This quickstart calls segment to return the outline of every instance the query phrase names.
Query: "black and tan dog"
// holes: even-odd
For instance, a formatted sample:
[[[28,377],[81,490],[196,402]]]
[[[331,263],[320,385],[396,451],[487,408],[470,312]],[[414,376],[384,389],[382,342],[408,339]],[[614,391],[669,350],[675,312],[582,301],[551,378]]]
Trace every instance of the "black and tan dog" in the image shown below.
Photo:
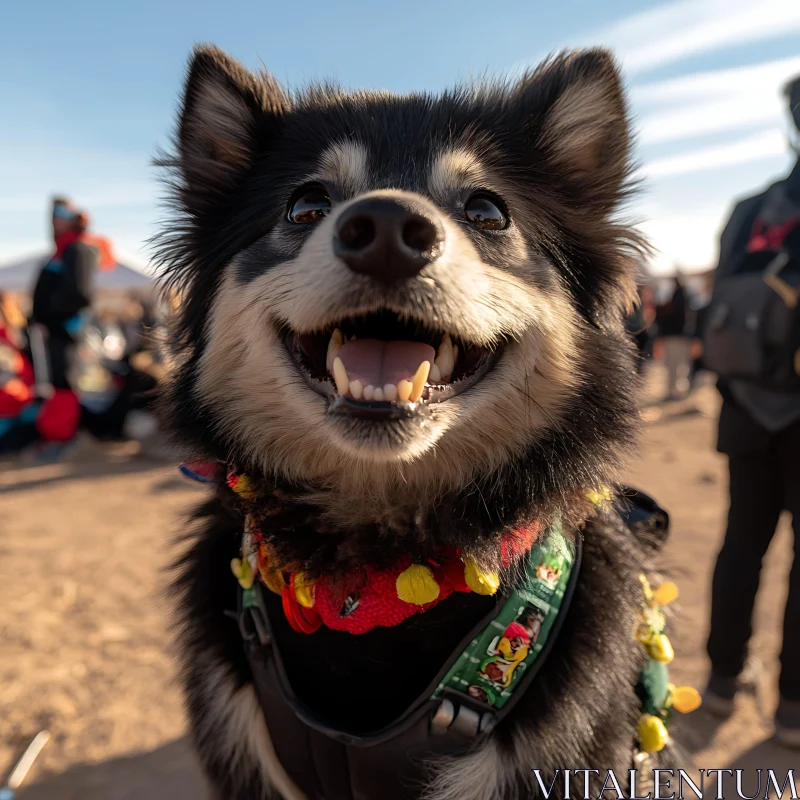
[[[180,569],[179,591],[182,676],[194,742],[220,798],[310,797],[484,800],[535,796],[533,769],[594,768],[628,775],[641,705],[634,688],[644,657],[632,634],[641,596],[638,576],[656,545],[651,526],[629,527],[613,508],[588,505],[586,492],[611,483],[637,421],[633,355],[621,321],[631,301],[643,243],[616,215],[630,188],[630,130],[624,95],[613,58],[601,49],[556,56],[515,83],[482,83],[438,95],[347,92],[327,84],[289,93],[267,74],[255,76],[214,48],[200,48],[192,59],[173,154],[162,161],[170,171],[175,217],[160,242],[166,280],[183,298],[172,342],[176,371],[165,405],[171,427],[192,456],[223,463],[270,499],[259,533],[280,576],[299,567],[312,583],[403,560],[426,565],[446,548],[479,565],[497,565],[503,583],[498,594],[458,593],[400,624],[355,635],[323,626],[311,634],[286,624],[280,601],[265,600],[270,633],[259,638],[259,651],[280,650],[282,693],[292,701],[265,714],[273,690],[255,672],[262,658],[235,620],[241,590],[229,566],[239,556],[246,516],[259,506],[219,480],[215,496],[197,514],[198,531]],[[557,520],[584,546],[572,597],[546,660],[503,721],[445,757],[408,747],[364,746],[363,739],[401,720],[520,571],[498,556],[508,532],[533,523],[540,531]]]

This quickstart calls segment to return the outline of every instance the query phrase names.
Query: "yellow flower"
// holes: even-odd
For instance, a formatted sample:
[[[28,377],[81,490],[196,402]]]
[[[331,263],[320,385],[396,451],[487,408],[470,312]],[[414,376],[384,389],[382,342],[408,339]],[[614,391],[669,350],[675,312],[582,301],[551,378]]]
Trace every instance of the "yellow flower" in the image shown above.
[[[499,576],[497,572],[484,570],[471,558],[465,559],[464,578],[466,583],[473,592],[483,595],[492,595],[496,593],[499,587],[500,581]]]
[[[606,486],[602,486],[595,490],[589,490],[586,494],[587,499],[595,506],[601,506],[612,501],[612,493],[610,488]]]
[[[661,751],[665,746],[669,740],[669,735],[665,725],[661,719],[655,716],[648,714],[643,714],[640,718],[637,730],[637,736],[642,750],[647,753],[653,753]]]
[[[425,605],[437,599],[440,593],[440,589],[430,569],[423,565],[414,564],[403,571],[396,579],[396,588],[398,596],[403,601],[416,605]]]

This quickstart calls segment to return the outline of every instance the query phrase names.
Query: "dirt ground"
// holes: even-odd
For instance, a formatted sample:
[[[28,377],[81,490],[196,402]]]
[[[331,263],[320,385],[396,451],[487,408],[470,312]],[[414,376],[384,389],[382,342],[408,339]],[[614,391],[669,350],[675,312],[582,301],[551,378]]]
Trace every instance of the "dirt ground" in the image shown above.
[[[68,463],[53,465],[0,464],[0,775],[4,774],[37,731],[47,728],[53,736],[18,795],[19,800],[203,800],[208,794],[186,739],[181,704],[173,682],[175,666],[169,654],[168,611],[163,595],[171,538],[181,530],[183,512],[205,492],[181,477],[174,464],[130,452],[132,448],[91,446]],[[710,575],[722,535],[725,506],[725,462],[713,450],[716,395],[708,386],[683,403],[648,407],[639,456],[628,470],[629,482],[654,495],[672,515],[673,531],[661,565],[680,585],[679,616],[672,628],[677,657],[672,667],[673,681],[702,687],[707,667],[704,645],[707,632]],[[767,558],[758,603],[753,653],[763,665],[756,694],[739,697],[735,716],[719,727],[701,710],[682,720],[673,735],[692,752],[699,767],[800,768],[800,756],[777,747],[770,739],[781,619],[792,552],[788,522],[784,520]]]

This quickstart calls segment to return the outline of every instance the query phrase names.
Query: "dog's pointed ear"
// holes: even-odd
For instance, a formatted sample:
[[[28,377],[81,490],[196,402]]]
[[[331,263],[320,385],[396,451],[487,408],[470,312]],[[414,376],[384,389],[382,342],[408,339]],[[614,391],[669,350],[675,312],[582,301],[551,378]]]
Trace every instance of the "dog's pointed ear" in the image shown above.
[[[630,173],[631,138],[626,101],[619,70],[611,53],[602,49],[590,49],[562,54],[553,58],[522,80],[518,88],[524,103],[533,113],[533,122],[537,148],[571,181],[579,184],[584,198],[592,198],[604,204],[614,201]]]
[[[177,136],[179,167],[189,194],[200,200],[225,193],[234,187],[251,166],[258,150],[276,129],[289,107],[289,100],[277,82],[267,74],[255,75],[215,47],[203,45],[196,48],[189,66]]]

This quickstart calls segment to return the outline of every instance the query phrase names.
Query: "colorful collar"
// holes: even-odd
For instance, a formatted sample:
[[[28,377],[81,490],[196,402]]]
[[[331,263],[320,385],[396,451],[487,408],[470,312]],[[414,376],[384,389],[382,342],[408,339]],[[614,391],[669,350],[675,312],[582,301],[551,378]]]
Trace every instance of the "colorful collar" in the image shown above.
[[[483,595],[494,595],[501,586],[500,570],[516,564],[533,546],[542,533],[542,527],[536,520],[519,526],[502,536],[497,568],[483,567],[456,548],[444,547],[424,563],[413,563],[409,557],[402,558],[386,569],[368,565],[334,580],[325,575],[313,581],[301,570],[289,571],[276,567],[274,553],[255,516],[247,513],[240,558],[233,559],[230,567],[243,589],[250,590],[258,578],[272,591],[282,596],[283,609],[289,623],[297,632],[312,633],[322,626],[355,634],[362,634],[376,627],[392,627],[415,615],[429,610],[454,592],[473,592]],[[228,472],[226,484],[246,502],[257,498],[252,482],[246,475]],[[271,512],[261,510],[260,517],[269,517]]]
[[[531,552],[542,531],[541,526],[534,522],[519,527],[503,536],[501,540],[498,569],[483,568],[473,559],[450,547],[443,548],[424,563],[415,563],[406,556],[385,569],[368,565],[335,580],[325,575],[313,581],[302,571],[286,571],[275,567],[275,558],[269,543],[251,514],[246,519],[240,558],[233,559],[231,568],[242,588],[249,592],[257,579],[282,598],[283,610],[291,626],[300,633],[312,633],[323,625],[331,629],[361,634],[378,627],[392,627],[415,615],[429,610],[455,592],[495,595],[501,584],[499,569],[507,568]],[[560,567],[543,562],[537,566],[542,575],[550,578]],[[243,479],[238,477],[233,490]]]
[[[495,595],[501,586],[500,571],[522,562],[527,555],[537,552],[543,557],[534,567],[543,582],[557,580],[563,567],[555,554],[549,562],[547,553],[535,547],[537,541],[550,541],[550,531],[543,531],[540,523],[531,520],[502,535],[496,568],[484,567],[456,548],[444,547],[424,563],[413,563],[410,558],[401,559],[385,569],[367,566],[334,581],[325,575],[313,581],[301,570],[277,569],[273,551],[254,514],[247,513],[240,555],[231,561],[231,569],[245,593],[251,593],[257,579],[274,593],[281,595],[284,612],[291,626],[300,633],[312,633],[322,626],[355,634],[362,634],[376,627],[390,627],[432,608],[454,592],[473,592],[483,595]],[[209,462],[181,463],[183,474],[199,482],[212,483],[219,479],[222,465]],[[230,470],[225,479],[228,487],[247,503],[261,498],[251,478]],[[268,518],[273,512],[268,505],[259,511],[258,518]]]

